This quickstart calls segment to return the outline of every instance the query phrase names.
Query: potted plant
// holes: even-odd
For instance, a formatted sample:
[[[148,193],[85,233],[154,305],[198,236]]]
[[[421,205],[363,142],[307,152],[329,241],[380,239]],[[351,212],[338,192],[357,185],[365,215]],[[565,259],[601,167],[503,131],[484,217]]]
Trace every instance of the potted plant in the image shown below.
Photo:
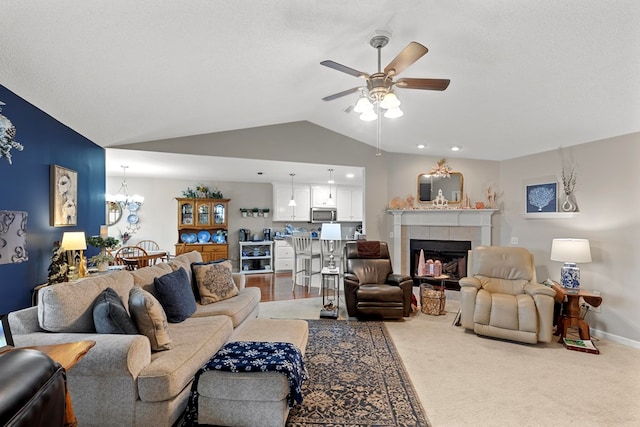
[[[104,238],[100,236],[91,236],[86,239],[87,244],[100,249],[100,253],[90,258],[88,261],[93,264],[98,268],[98,271],[106,271],[110,262],[114,260],[113,256],[107,252],[107,249],[113,249],[119,245],[119,240],[113,237],[108,237]]]
[[[257,217],[259,212],[259,208],[255,207],[252,209],[252,213],[253,217]]]
[[[248,209],[244,208],[240,208],[241,213],[242,217],[247,217],[248,211]]]
[[[264,208],[263,211],[263,215],[265,218],[269,216],[270,209],[268,208]]]

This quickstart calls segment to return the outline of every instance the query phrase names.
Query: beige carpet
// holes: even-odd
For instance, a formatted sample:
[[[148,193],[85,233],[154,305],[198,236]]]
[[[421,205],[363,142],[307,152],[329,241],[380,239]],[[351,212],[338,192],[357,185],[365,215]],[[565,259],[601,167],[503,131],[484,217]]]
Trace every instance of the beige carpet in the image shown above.
[[[452,324],[458,305],[455,293],[447,298],[447,314],[443,316],[430,316],[419,312],[404,320],[386,322],[387,328],[401,357],[429,419],[434,427],[451,426],[640,426],[640,350],[605,340],[599,340],[597,344],[601,351],[600,355],[570,351],[555,342],[533,346],[479,337]],[[321,298],[313,298],[263,303],[260,306],[260,317],[313,319],[320,316]],[[346,311],[341,307],[341,318],[345,319]]]

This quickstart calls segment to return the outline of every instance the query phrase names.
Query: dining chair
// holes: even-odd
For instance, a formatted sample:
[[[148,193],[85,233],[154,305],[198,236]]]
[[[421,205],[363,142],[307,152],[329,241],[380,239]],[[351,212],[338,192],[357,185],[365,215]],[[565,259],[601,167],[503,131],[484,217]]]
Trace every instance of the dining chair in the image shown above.
[[[301,273],[303,281],[302,285],[311,287],[311,282],[313,275],[320,274],[320,269],[313,271],[315,258],[320,264],[321,254],[319,250],[315,251],[313,249],[313,241],[309,232],[304,232],[302,233],[297,233],[292,236],[292,244],[294,251],[294,265],[292,271],[292,292],[298,283],[298,277]]]
[[[156,241],[152,240],[142,240],[135,244],[142,248],[149,253],[155,251],[159,251],[161,250],[159,245]],[[167,262],[169,261],[169,254],[166,250],[165,256],[159,259]],[[149,262],[154,264],[158,259],[154,259]]]
[[[127,270],[135,270],[149,265],[150,260],[147,251],[140,246],[123,246],[117,250],[114,256],[116,265],[122,265],[126,266]]]

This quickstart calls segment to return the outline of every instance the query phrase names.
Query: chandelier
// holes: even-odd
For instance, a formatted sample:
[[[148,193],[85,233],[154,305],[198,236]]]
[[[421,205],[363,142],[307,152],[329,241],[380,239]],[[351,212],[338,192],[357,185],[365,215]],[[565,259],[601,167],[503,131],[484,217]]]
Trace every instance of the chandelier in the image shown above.
[[[107,201],[114,202],[121,206],[123,208],[127,208],[133,211],[137,210],[144,202],[144,197],[136,194],[132,196],[129,195],[128,190],[126,179],[126,172],[127,166],[122,165],[121,167],[123,170],[123,181],[117,194],[113,195],[107,194],[106,199]]]

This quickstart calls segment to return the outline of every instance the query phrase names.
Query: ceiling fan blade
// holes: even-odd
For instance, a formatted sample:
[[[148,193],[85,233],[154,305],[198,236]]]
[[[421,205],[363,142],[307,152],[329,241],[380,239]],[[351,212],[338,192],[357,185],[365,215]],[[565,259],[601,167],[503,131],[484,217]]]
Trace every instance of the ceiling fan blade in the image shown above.
[[[439,79],[417,78],[404,78],[400,79],[395,83],[397,87],[403,88],[414,89],[431,90],[444,91],[448,86],[451,80],[447,79]]]
[[[331,95],[327,96],[321,99],[324,101],[330,101],[338,98],[344,96],[354,93],[361,89],[361,87],[355,87],[350,89]]]
[[[419,43],[412,41],[386,66],[383,73],[393,76],[400,74],[404,70],[428,52],[427,48]]]
[[[357,77],[362,77],[366,78],[369,76],[368,74],[354,69],[338,63],[331,60],[324,60],[320,64],[328,67],[351,75]]]

